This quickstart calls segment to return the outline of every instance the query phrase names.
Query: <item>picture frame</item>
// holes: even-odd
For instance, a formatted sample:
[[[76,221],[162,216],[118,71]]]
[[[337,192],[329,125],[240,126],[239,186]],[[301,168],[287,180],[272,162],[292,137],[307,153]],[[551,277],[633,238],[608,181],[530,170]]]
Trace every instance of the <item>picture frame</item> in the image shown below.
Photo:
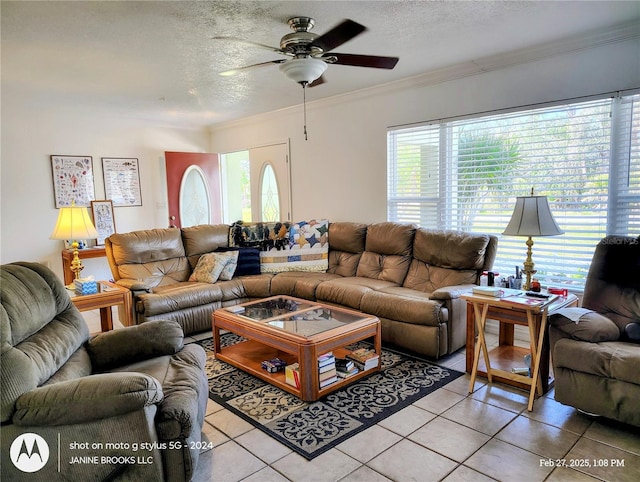
[[[102,160],[104,185],[105,189],[105,197],[111,200],[115,207],[141,206],[142,202],[138,158],[123,158],[103,157]]]
[[[113,209],[113,202],[110,200],[99,200],[97,201],[91,201],[91,209],[94,223],[98,236],[96,239],[96,243],[99,247],[105,244],[105,239],[116,232],[114,212]]]
[[[51,163],[55,205],[56,209],[72,205],[89,207],[91,201],[95,199],[95,193],[93,173],[93,160],[91,156],[50,155]]]

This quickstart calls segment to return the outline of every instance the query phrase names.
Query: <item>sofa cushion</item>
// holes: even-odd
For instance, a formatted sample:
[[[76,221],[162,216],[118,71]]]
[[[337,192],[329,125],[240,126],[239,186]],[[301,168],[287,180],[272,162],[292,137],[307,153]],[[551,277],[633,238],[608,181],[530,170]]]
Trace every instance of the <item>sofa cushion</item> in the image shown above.
[[[555,327],[572,338],[578,340],[589,342],[593,342],[614,341],[620,339],[620,333],[617,325],[606,317],[595,312],[590,312],[581,316],[578,323],[575,322],[561,314],[555,314],[550,317],[550,323]]]
[[[186,256],[191,257],[215,251],[219,248],[228,246],[229,226],[225,224],[217,224],[215,225],[201,225],[182,228],[181,233]]]
[[[410,224],[403,224],[391,222],[385,222],[369,225],[367,228],[365,251],[387,255],[410,256],[412,251],[412,247],[415,230],[415,226]]]
[[[333,249],[329,252],[329,267],[326,273],[329,273],[345,277],[355,276],[362,253],[353,253],[341,251],[337,251]]]
[[[340,251],[350,253],[360,253],[364,251],[367,231],[367,224],[350,222],[334,222],[329,225],[329,236],[331,240],[331,251]]]
[[[316,300],[316,288],[322,283],[329,280],[341,278],[337,275],[328,273],[312,272],[297,272],[292,271],[288,272],[284,272],[274,275],[271,281],[271,295],[287,295],[310,300]]]
[[[113,234],[108,238],[107,249],[111,251],[113,259],[110,263],[114,271],[114,277],[118,279],[125,279],[142,280],[146,286],[152,287],[186,281],[191,274],[192,268],[186,256],[182,240],[181,230],[173,228],[144,230],[121,234]]]
[[[640,364],[640,351],[635,344],[619,341],[592,343],[586,343],[582,341],[569,338],[561,338],[554,344],[553,353],[554,367],[565,368],[579,372],[592,374],[601,377],[612,378],[635,384],[640,386],[640,372],[637,368]]]
[[[393,320],[401,320],[406,323],[433,326],[437,326],[447,320],[443,318],[442,307],[442,302],[429,299],[427,294],[401,287],[389,287],[376,291],[369,291],[363,294],[360,304],[360,309],[365,312],[376,316]]]
[[[389,281],[359,277],[354,277],[352,278],[339,278],[323,282],[316,287],[316,297],[318,301],[323,301],[342,305],[357,309],[360,309],[361,300],[365,293],[372,291],[390,287],[396,285]]]
[[[447,286],[451,286],[475,284],[478,276],[478,271],[471,269],[463,270],[443,268],[438,266],[431,265],[415,258],[412,260],[403,284],[404,287],[427,293],[430,293]]]
[[[468,233],[455,231],[419,228],[415,232],[413,247],[413,257],[429,265],[458,270],[483,270],[486,252],[490,241],[490,235]]]
[[[173,228],[143,230],[121,234],[114,234],[109,237],[112,248],[114,258],[117,266],[132,264],[142,264],[178,258],[186,256],[184,249],[180,230]]]
[[[361,256],[356,273],[357,277],[377,279],[391,282],[394,284],[401,284],[405,278],[410,264],[410,256],[386,255],[369,251],[365,251]]]
[[[222,291],[218,283],[214,284],[202,283],[184,282],[171,285],[154,288],[153,293],[145,293],[140,295],[138,303],[141,303],[143,311],[147,317],[170,312],[186,309],[219,301],[222,299]]]

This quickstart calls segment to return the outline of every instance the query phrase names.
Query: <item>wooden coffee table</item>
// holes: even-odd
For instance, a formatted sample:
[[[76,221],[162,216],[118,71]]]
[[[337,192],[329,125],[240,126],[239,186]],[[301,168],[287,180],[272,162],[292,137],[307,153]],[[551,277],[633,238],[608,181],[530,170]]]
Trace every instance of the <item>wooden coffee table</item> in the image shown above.
[[[295,395],[305,401],[314,401],[331,392],[351,383],[380,369],[380,360],[377,366],[345,379],[341,379],[321,389],[319,387],[318,357],[329,352],[333,353],[336,358],[343,358],[349,351],[346,346],[371,337],[376,354],[381,355],[381,326],[378,318],[355,311],[286,296],[277,296],[216,310],[212,316],[215,357]],[[287,384],[284,372],[269,373],[261,367],[261,362],[278,357],[288,364],[298,363],[300,367],[300,388]],[[222,348],[220,341],[220,330],[228,330],[248,340]],[[234,312],[240,308],[243,312]]]

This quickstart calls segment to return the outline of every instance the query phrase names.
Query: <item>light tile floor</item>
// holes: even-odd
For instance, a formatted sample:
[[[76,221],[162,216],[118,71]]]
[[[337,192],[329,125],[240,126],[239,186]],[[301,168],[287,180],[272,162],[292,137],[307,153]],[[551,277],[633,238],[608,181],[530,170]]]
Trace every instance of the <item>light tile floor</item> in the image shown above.
[[[444,481],[448,482],[501,480],[511,482],[560,481],[640,481],[640,431],[636,428],[584,415],[553,400],[553,390],[536,401],[532,412],[527,412],[527,393],[498,383],[489,386],[483,378],[478,381],[472,394],[468,394],[469,375],[465,375],[311,461],[305,459],[214,402],[209,400],[203,434],[214,447],[202,453],[193,480],[197,482],[273,482],[282,481],[309,482]],[[437,362],[444,366],[465,372],[465,352],[460,351]],[[99,312],[85,312],[92,333],[99,330]],[[497,343],[497,336],[489,334],[488,341],[494,347]]]

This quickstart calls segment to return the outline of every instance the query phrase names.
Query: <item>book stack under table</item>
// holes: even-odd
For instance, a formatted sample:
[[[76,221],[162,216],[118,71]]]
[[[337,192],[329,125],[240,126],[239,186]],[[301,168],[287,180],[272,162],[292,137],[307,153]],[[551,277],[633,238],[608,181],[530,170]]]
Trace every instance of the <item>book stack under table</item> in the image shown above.
[[[359,370],[364,371],[377,367],[379,362],[379,356],[373,348],[360,348],[346,355],[346,358],[354,362],[354,364]]]
[[[322,388],[331,384],[338,380],[336,366],[336,360],[334,354],[330,352],[325,354],[318,357],[319,388]]]

